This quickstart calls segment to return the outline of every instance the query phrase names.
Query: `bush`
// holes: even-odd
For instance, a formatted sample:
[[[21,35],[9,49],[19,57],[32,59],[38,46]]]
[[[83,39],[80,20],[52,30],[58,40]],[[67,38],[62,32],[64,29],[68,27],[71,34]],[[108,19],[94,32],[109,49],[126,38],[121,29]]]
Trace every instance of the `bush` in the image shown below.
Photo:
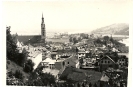
[[[12,71],[11,71],[7,73],[8,77],[12,77],[14,75]]]
[[[16,72],[14,74],[15,77],[22,80],[23,78],[23,74],[19,71],[21,70],[16,70]]]
[[[37,72],[41,72],[41,71],[43,67],[41,67],[37,68],[34,72],[31,73],[27,82],[27,85],[30,86],[34,85],[35,86],[46,86],[51,84],[55,84],[55,78],[52,74],[48,73],[39,73]]]
[[[27,64],[26,64],[24,68],[24,71],[28,73],[29,72],[31,71],[31,66]]]
[[[29,61],[28,59],[26,65],[25,63],[24,71],[27,72],[32,72],[33,70],[34,62],[33,64],[32,60],[29,59]]]
[[[10,64],[10,60],[7,60],[7,64]]]

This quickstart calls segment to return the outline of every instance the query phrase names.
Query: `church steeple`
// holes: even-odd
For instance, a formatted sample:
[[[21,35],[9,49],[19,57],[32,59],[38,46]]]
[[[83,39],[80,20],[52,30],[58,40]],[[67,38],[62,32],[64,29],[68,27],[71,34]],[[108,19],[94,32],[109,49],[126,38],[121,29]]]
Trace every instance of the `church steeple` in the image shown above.
[[[42,25],[44,23],[43,12],[42,14]]]
[[[45,25],[43,16],[43,12],[42,14],[42,18],[41,29],[41,38],[44,42],[45,43],[46,34],[45,33]]]
[[[42,19],[43,17],[43,12],[42,14]]]

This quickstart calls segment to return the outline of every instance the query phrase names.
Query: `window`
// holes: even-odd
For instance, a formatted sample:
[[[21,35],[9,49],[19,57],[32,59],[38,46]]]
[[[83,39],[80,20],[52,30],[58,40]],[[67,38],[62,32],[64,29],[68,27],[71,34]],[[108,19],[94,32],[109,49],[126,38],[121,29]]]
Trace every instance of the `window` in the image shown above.
[[[110,63],[110,61],[107,62]]]
[[[68,63],[69,65],[69,62]]]
[[[105,62],[106,64],[106,61]]]
[[[103,63],[103,61],[100,62]]]

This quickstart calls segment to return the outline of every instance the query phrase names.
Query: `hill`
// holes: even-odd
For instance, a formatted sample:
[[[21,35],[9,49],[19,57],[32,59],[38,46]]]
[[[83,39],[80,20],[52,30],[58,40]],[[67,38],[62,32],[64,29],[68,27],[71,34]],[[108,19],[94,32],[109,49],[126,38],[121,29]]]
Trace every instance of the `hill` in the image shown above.
[[[129,25],[124,23],[117,23],[119,24],[114,24],[107,26],[99,28],[91,32],[91,33],[96,34],[106,34],[119,35],[129,35]]]
[[[8,63],[6,63],[7,71],[12,71],[14,74],[17,70],[21,70],[19,71],[23,74],[24,78],[24,83],[26,80],[27,79],[28,79],[30,74],[23,71],[23,67],[22,67],[18,65],[14,62],[9,60],[8,61],[7,59]]]

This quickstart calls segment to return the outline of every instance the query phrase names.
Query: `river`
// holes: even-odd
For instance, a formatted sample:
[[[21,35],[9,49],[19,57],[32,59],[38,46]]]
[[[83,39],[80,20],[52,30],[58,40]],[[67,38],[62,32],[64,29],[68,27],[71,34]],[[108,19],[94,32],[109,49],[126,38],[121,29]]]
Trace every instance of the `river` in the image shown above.
[[[129,46],[129,38],[125,39],[121,40],[123,41],[118,41],[121,43],[126,44],[124,45]]]
[[[121,40],[123,41],[119,41],[119,42],[124,44],[129,47],[129,38],[125,39]],[[126,55],[129,59],[129,53],[118,53],[124,55]]]

